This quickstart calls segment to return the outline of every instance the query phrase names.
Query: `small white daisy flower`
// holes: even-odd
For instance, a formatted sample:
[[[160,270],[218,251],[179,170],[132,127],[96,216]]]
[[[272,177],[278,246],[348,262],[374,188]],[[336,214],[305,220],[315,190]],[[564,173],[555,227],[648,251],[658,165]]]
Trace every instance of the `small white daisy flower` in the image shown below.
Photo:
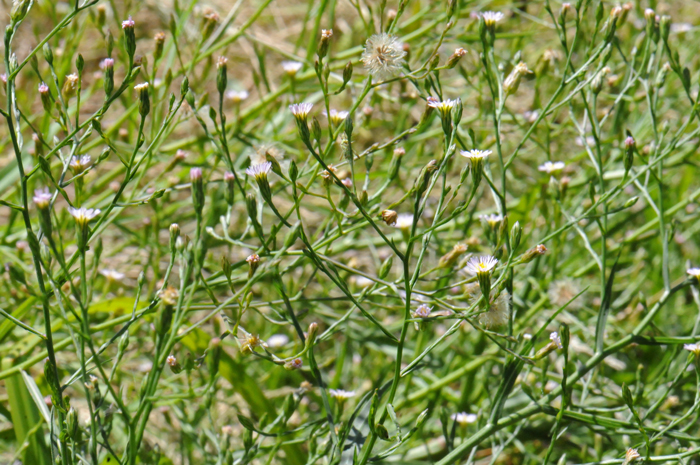
[[[553,162],[547,161],[539,166],[538,170],[542,172],[546,172],[547,174],[551,174],[557,171],[561,170],[565,167],[565,163],[560,161]]]
[[[291,76],[292,76],[296,75],[298,71],[302,68],[303,64],[299,62],[293,61],[284,61],[281,63],[282,69],[283,67],[284,72]]]
[[[477,415],[471,413],[462,412],[458,413],[451,414],[451,419],[457,423],[461,426],[465,426],[471,423],[475,423],[477,419]]]
[[[330,395],[339,401],[343,401],[353,397],[356,395],[355,391],[347,391],[340,389],[329,389],[329,393],[332,394]]]
[[[562,349],[563,347],[560,336],[559,335],[557,331],[550,333],[549,339],[555,344],[558,349]]]
[[[474,275],[489,273],[494,269],[498,262],[496,258],[492,256],[481,256],[477,257],[471,257],[468,261],[466,266],[466,270],[470,273]]]

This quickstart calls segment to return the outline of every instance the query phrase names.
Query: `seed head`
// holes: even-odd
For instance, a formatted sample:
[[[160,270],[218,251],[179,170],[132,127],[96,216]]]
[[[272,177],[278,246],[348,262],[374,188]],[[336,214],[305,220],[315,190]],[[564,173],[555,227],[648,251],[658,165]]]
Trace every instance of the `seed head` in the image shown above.
[[[368,71],[372,76],[382,80],[392,77],[401,70],[405,62],[404,60],[406,53],[403,48],[403,44],[395,36],[385,33],[381,33],[370,37],[366,42],[364,51],[362,55],[361,60]]]

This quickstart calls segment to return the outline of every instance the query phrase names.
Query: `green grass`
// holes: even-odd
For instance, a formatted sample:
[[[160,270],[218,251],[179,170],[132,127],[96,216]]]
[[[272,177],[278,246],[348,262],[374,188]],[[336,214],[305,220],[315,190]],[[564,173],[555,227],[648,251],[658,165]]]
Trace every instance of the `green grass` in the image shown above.
[[[47,464],[414,464],[694,463],[699,450],[700,331],[699,210],[698,12],[694,2],[616,4],[587,0],[568,5],[533,2],[398,1],[116,2],[59,3],[17,1],[6,16],[0,136],[0,420],[0,463]]]

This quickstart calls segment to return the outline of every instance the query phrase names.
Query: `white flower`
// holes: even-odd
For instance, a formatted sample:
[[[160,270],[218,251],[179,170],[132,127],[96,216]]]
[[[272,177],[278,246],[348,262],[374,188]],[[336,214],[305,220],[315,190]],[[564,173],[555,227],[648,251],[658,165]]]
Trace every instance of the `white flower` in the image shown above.
[[[412,214],[404,213],[398,215],[395,222],[392,226],[396,228],[405,230],[411,228],[413,224],[413,220],[414,216]]]
[[[460,151],[460,155],[464,157],[468,158],[472,160],[481,160],[485,158],[493,152],[489,150],[483,150],[473,149],[466,151]]]
[[[487,26],[493,26],[504,18],[504,14],[501,12],[499,12],[488,11],[481,14]]]
[[[559,335],[557,331],[550,333],[549,339],[556,345],[558,349],[562,349],[563,347],[560,336]]]
[[[267,341],[268,347],[275,349],[280,348],[284,346],[289,342],[289,338],[283,334],[276,334],[269,337]]]
[[[466,426],[468,424],[476,422],[477,418],[477,414],[473,414],[464,412],[456,413],[451,415],[451,419],[462,426]]]
[[[457,102],[457,100],[453,100],[449,99],[443,101],[439,101],[436,99],[432,99],[427,102],[428,106],[439,110],[442,112],[451,110]]]
[[[249,166],[246,170],[246,174],[254,177],[257,179],[262,177],[267,178],[268,173],[271,171],[272,163],[270,162],[265,162],[258,164]]]
[[[33,197],[33,201],[37,207],[37,208],[41,209],[45,209],[49,207],[50,202],[52,198],[52,195],[47,187],[36,189]]]
[[[397,74],[401,69],[404,64],[404,58],[406,55],[402,44],[397,37],[386,33],[382,33],[371,36],[366,42],[364,51],[362,55],[361,60],[368,71],[371,75],[383,80]]]
[[[80,156],[73,156],[73,157],[70,163],[70,167],[72,168],[75,173],[81,173],[87,169],[91,164],[91,159],[90,155],[84,155]]]
[[[286,73],[290,75],[294,75],[302,68],[303,64],[299,62],[293,61],[283,61],[281,64],[283,69]]]
[[[308,115],[314,105],[311,103],[296,103],[290,105],[289,108],[293,115],[297,118],[301,118],[305,119]]]
[[[110,281],[120,281],[124,279],[126,275],[122,273],[115,270],[111,270],[103,269],[105,270],[100,270],[100,274],[101,274]]]
[[[140,93],[143,91],[147,91],[149,87],[149,83],[147,82],[143,82],[145,83],[138,84],[134,86],[134,90],[135,90]]]
[[[690,344],[686,344],[684,345],[684,349],[696,355],[696,356],[700,356],[700,345],[696,344],[697,343],[694,343]]]
[[[261,339],[258,335],[248,334],[243,337],[239,339],[241,352],[245,353],[249,353],[253,352],[256,347],[260,347],[267,348],[268,346],[266,342]]]
[[[696,267],[695,267],[687,270],[687,274],[699,281],[700,281],[700,268]]]
[[[466,270],[470,273],[474,275],[478,275],[484,273],[490,273],[494,268],[498,262],[496,258],[492,256],[482,256],[478,257],[471,257],[468,261],[466,266]]]
[[[429,318],[432,310],[432,308],[425,304],[421,304],[413,313],[413,317],[416,318]]]
[[[324,109],[323,115],[328,117],[328,118],[335,126],[343,122],[344,122],[349,113],[348,111],[338,111],[334,109],[330,109],[330,116]]]
[[[486,223],[493,229],[495,229],[503,219],[503,216],[498,214],[492,214],[488,215],[480,215],[479,217],[482,221]]]
[[[230,100],[235,103],[239,103],[244,100],[245,100],[249,97],[249,93],[248,92],[244,90],[239,91],[231,90],[230,90],[225,93],[226,98]]]
[[[85,225],[97,216],[102,211],[98,209],[87,209],[83,207],[79,208],[68,207],[68,211],[74,218],[77,223],[81,225]]]
[[[562,170],[565,166],[565,163],[560,161],[553,162],[547,161],[538,167],[538,171],[545,172],[548,174],[552,174],[554,172]]]
[[[330,395],[339,401],[343,401],[347,399],[351,398],[355,396],[355,391],[347,391],[339,389],[329,389],[329,393],[332,394]]]
[[[129,16],[127,20],[122,21],[122,28],[124,29],[129,28],[133,28],[135,25],[135,23],[131,16]]]

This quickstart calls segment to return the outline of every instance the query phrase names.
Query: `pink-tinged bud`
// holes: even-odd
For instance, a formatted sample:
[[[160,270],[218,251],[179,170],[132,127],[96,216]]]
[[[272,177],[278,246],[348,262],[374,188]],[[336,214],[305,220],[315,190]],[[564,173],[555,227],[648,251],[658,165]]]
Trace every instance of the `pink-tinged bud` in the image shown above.
[[[296,358],[285,362],[284,367],[287,370],[291,371],[299,369],[302,367],[303,363],[301,358]]]
[[[192,195],[194,207],[197,214],[201,214],[204,206],[204,190],[202,176],[202,169],[194,167],[190,171],[190,178],[192,186]]]
[[[39,86],[38,89],[44,110],[47,112],[49,112],[52,106],[52,101],[49,88],[43,81]]]
[[[122,28],[125,29],[130,28],[134,28],[135,24],[135,23],[131,16],[129,16],[127,20],[122,21]]]
[[[202,176],[202,172],[200,168],[192,168],[190,171],[190,178],[191,182],[195,182],[201,180]]]
[[[185,160],[187,156],[187,154],[184,150],[180,149],[179,148],[176,152],[175,158],[179,161]]]

